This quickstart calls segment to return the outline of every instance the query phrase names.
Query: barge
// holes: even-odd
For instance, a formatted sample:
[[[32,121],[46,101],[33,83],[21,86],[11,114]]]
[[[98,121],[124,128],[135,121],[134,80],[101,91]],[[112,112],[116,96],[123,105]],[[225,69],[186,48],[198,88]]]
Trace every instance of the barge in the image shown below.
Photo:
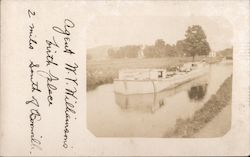
[[[114,92],[120,94],[126,95],[141,94],[149,94],[161,92],[165,90],[168,90],[174,88],[198,78],[207,74],[209,70],[209,66],[204,62],[200,62],[198,63],[188,63],[178,67],[176,71],[168,71],[165,69],[124,69],[119,71],[119,77],[116,79],[114,79]]]

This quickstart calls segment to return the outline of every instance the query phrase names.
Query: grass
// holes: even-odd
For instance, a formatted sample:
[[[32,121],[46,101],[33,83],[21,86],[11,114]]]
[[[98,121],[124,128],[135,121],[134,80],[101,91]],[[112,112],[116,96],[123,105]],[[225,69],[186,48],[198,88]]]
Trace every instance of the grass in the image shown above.
[[[192,118],[183,120],[184,119],[178,119],[176,122],[175,129],[172,131],[167,133],[165,137],[191,137],[207,124],[209,122],[217,115],[219,114],[224,107],[231,104],[232,92],[232,76],[228,77],[230,78],[227,78],[216,93],[216,94],[211,97],[208,102],[206,102],[202,108],[198,110],[197,110]]]
[[[179,65],[187,62],[191,62],[192,61],[192,57],[170,57],[168,58],[153,58],[133,59],[116,59],[96,60],[87,60],[87,91],[93,90],[94,89],[100,85],[101,85],[114,82],[113,81],[113,79],[118,77],[118,72],[120,69],[129,68],[163,68],[168,69],[172,67],[173,66]],[[194,61],[199,61],[203,59],[205,57],[200,56],[196,56]]]

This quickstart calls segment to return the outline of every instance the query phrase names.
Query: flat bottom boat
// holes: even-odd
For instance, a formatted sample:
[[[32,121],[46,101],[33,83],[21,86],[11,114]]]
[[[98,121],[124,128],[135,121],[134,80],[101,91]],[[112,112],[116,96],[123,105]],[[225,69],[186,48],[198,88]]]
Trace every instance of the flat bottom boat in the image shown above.
[[[131,69],[123,70],[119,71],[119,77],[118,79],[114,79],[114,92],[117,93],[125,95],[136,94],[146,94],[155,93],[174,88],[183,84],[191,81],[204,75],[208,73],[209,69],[208,65],[204,63],[200,64],[196,64],[192,63],[190,68],[186,68],[175,72],[171,74],[164,69]]]

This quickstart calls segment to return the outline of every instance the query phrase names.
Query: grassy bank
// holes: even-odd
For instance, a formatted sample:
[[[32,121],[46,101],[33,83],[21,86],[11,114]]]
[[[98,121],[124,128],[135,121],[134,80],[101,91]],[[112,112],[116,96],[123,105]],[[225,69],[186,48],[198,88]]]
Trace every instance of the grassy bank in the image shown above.
[[[207,124],[209,122],[217,115],[219,114],[224,107],[231,104],[232,92],[232,76],[228,77],[230,78],[227,78],[216,93],[216,94],[211,97],[208,102],[206,102],[202,108],[196,111],[193,117],[189,119],[184,120],[182,119],[178,119],[176,123],[175,128],[173,131],[167,133],[165,137],[191,137]]]
[[[92,90],[99,86],[100,85],[110,83],[114,82],[113,81],[113,79],[118,77],[118,72],[120,69],[129,68],[160,68],[169,69],[170,67],[192,61],[192,57],[172,57],[168,58],[153,58],[133,59],[116,59],[96,60],[88,60],[87,63],[87,91]],[[196,58],[195,56],[195,61],[199,61],[203,59],[205,57],[198,56]]]

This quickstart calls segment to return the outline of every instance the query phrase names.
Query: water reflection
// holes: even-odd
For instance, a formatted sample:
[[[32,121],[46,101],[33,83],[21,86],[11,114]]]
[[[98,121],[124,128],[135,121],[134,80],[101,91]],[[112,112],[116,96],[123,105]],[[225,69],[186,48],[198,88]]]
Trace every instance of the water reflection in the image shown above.
[[[203,85],[195,86],[191,87],[188,91],[188,95],[190,99],[191,100],[198,101],[203,99],[206,94],[207,89],[207,85],[209,84],[205,84]]]

